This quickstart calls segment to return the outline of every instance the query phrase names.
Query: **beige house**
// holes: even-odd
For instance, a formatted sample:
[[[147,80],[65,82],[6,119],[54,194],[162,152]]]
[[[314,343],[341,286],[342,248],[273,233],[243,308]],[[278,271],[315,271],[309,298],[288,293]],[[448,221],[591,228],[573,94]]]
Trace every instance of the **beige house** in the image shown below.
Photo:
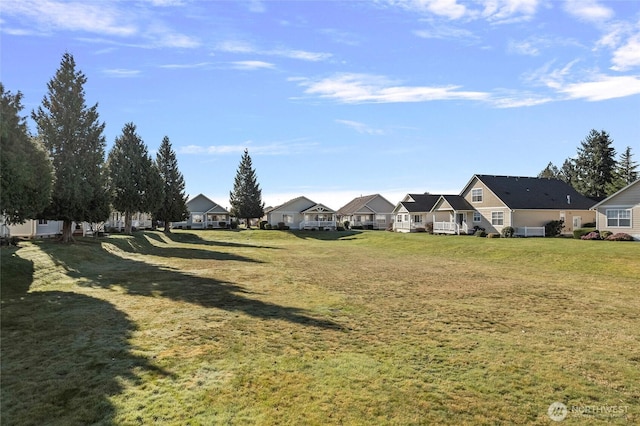
[[[58,236],[62,234],[63,221],[40,219],[30,219],[21,224],[11,224],[13,225],[3,224],[2,227],[4,236],[7,236],[32,239],[43,238],[49,238]],[[77,223],[73,221],[73,235],[78,236],[83,236],[92,235],[99,228],[99,224],[92,224],[84,222]]]
[[[406,195],[395,207],[392,212],[394,216],[393,231],[407,233],[425,229],[428,223],[434,220],[442,220],[449,215],[445,213],[431,213],[433,207],[441,196],[425,192],[424,194],[411,193]]]
[[[355,198],[337,211],[338,220],[343,223],[347,220],[351,227],[361,227],[367,229],[386,229],[393,221],[393,213],[394,205],[379,194],[374,194]]]
[[[632,183],[598,203],[592,207],[596,215],[595,221],[596,227],[600,232],[607,231],[614,233],[626,233],[632,236],[635,240],[640,240],[640,179]]]
[[[516,235],[525,236],[544,236],[544,226],[552,220],[562,220],[564,224],[563,234],[572,234],[573,229],[582,227],[584,223],[595,222],[595,212],[590,209],[594,201],[583,196],[567,183],[556,179],[543,178],[483,175],[478,174],[473,176],[460,193],[460,198],[465,199],[465,203],[456,198],[443,199],[433,208],[433,213],[446,211],[450,213],[450,221],[460,225],[465,224],[467,229],[478,227],[490,233],[500,233],[504,227],[509,226],[514,228]],[[452,229],[445,233],[459,233],[460,227],[451,226]],[[434,222],[434,233],[436,227]]]
[[[301,229],[336,230],[336,212],[326,206],[317,203],[303,196],[300,196],[275,207],[268,209],[265,213],[265,219],[274,229],[278,228],[278,224],[282,223],[292,229]]]
[[[183,229],[221,229],[228,228],[230,223],[230,214],[227,210],[204,195],[200,194],[187,201],[186,205],[189,215],[186,221],[171,223],[172,228]]]

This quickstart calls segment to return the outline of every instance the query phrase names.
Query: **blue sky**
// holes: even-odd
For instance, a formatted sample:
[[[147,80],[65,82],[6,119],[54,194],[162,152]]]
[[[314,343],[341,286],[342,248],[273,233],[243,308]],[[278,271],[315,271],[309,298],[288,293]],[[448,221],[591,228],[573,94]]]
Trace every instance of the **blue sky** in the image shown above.
[[[170,138],[191,198],[201,192],[225,207],[244,148],[249,150],[266,205],[277,205],[301,194],[336,210],[356,196],[380,193],[394,204],[411,192],[458,193],[474,173],[535,176],[551,161],[560,166],[592,129],[608,131],[618,152],[630,145],[640,161],[640,1],[556,0],[205,1],[187,0],[109,1],[2,0],[0,7],[1,80],[7,90],[24,93],[25,116],[39,105],[65,51],[71,53],[89,81],[85,86],[87,105],[99,104],[100,119],[106,123],[107,152],[126,123],[133,122],[153,156],[165,135]]]

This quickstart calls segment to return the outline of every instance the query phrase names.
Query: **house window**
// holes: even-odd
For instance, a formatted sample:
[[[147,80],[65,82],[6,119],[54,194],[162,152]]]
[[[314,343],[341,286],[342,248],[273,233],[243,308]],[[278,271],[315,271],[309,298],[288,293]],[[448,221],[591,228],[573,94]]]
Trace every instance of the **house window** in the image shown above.
[[[289,214],[283,214],[283,219],[282,221],[287,224],[292,224],[293,222],[293,216]]]
[[[38,221],[38,225],[47,225],[48,223],[49,222],[45,219],[39,219]]]
[[[362,222],[362,216],[358,215],[357,215],[355,219],[356,222]]]
[[[480,223],[482,219],[482,217],[480,213],[476,211],[474,211],[473,214],[473,222],[476,223]]]
[[[500,226],[504,225],[504,213],[500,211],[496,211],[498,212],[493,212],[491,213],[492,217],[491,221],[492,225],[496,226]]]
[[[203,216],[200,214],[193,214],[192,217],[192,222],[195,223],[202,223],[203,221]]]
[[[475,188],[477,189],[472,189],[471,193],[472,197],[472,202],[482,202],[483,200],[483,192],[482,188]]]
[[[607,225],[609,227],[631,227],[631,209],[606,209]]]
[[[421,215],[414,215],[413,219],[414,223],[420,223],[422,222],[422,218]]]

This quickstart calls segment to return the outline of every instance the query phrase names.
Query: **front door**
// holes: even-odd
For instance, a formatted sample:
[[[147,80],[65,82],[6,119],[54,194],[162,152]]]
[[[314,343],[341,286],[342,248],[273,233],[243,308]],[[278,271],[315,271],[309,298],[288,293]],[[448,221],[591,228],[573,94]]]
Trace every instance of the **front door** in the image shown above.
[[[461,225],[464,223],[465,219],[465,214],[463,213],[457,213],[456,216],[456,223],[460,225]]]
[[[574,229],[581,228],[581,216],[574,216],[573,219],[573,227]]]

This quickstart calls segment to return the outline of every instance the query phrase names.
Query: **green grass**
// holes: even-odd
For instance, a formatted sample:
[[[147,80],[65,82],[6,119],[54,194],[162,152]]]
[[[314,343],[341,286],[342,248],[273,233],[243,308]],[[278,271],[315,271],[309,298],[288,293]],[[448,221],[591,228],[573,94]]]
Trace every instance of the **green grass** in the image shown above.
[[[570,411],[564,424],[626,424],[640,421],[640,244],[566,239],[494,239],[382,232],[291,232],[247,230],[240,231],[176,232],[170,237],[154,232],[82,240],[68,246],[51,241],[22,242],[19,248],[1,248],[2,323],[1,424],[21,425],[140,424],[202,425],[221,424],[551,424],[546,409],[556,400],[575,407],[616,407],[617,413],[582,416]]]

